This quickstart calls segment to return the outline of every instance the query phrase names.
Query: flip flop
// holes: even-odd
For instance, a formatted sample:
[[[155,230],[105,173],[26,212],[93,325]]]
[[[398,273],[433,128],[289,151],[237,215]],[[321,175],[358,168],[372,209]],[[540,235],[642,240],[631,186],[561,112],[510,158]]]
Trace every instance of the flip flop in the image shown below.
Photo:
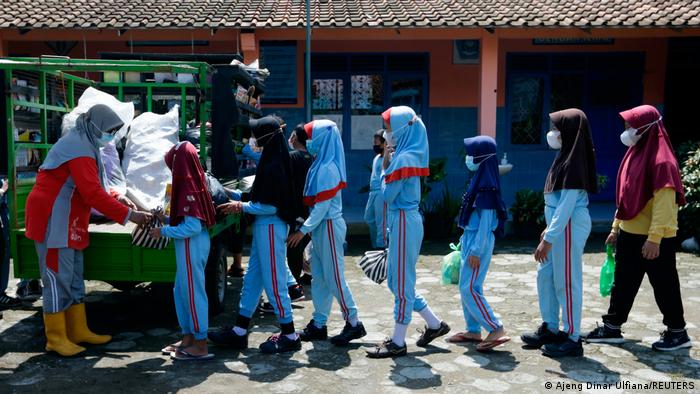
[[[481,352],[488,351],[507,342],[511,340],[511,338],[506,336],[504,336],[495,340],[489,341],[483,341],[478,345],[476,346],[476,350]]]
[[[459,344],[460,343],[481,343],[483,339],[479,338],[477,339],[472,337],[466,336],[465,333],[458,333],[446,339],[446,342],[451,343]]]
[[[178,361],[205,361],[213,359],[215,355],[211,353],[204,355],[193,355],[189,353],[183,349],[179,349],[171,354],[171,359]]]
[[[171,344],[172,345],[168,345],[162,349],[161,348],[162,355],[171,355],[171,353],[176,352],[178,349],[178,347]]]

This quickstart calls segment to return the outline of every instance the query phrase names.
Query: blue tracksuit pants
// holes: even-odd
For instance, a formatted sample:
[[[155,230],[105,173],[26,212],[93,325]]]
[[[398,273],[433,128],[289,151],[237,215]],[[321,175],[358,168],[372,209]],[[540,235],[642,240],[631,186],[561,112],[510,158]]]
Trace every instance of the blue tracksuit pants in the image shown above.
[[[560,317],[560,310],[563,324],[563,331],[567,333],[570,339],[575,341],[579,340],[582,310],[582,258],[586,242],[591,230],[591,222],[587,207],[576,207],[564,231],[562,242],[556,242],[552,244],[552,249],[546,261],[538,266],[537,284],[539,299],[539,305],[543,320],[551,330],[555,330],[559,327]],[[547,206],[544,211],[548,226],[554,213],[554,208]]]
[[[205,288],[205,268],[207,263],[210,247],[210,239],[207,229],[204,228],[197,234],[189,238],[181,239],[174,239],[177,266],[174,290],[176,312],[183,335],[193,334],[196,340],[207,339],[208,323],[208,301]]]
[[[424,298],[415,292],[416,274],[416,265],[419,257],[424,231],[421,216],[417,209],[403,210],[403,209],[389,211],[389,237],[388,268],[388,285],[395,297],[394,317],[397,324],[410,324],[413,311],[419,312],[428,306]]]
[[[477,238],[477,231],[465,230],[461,239],[461,265],[459,285],[462,305],[468,333],[480,333],[482,326],[486,331],[491,332],[503,326],[501,321],[495,316],[491,307],[483,294],[483,284],[487,274],[490,264],[495,241],[495,237],[490,228],[484,240],[486,244],[477,248],[483,252],[478,256],[480,259],[480,266],[476,269],[472,269],[468,262],[468,252],[475,241],[480,241]]]
[[[348,321],[357,317],[357,310],[353,296],[346,282],[344,274],[344,250],[343,246],[346,234],[346,222],[341,218],[336,219],[324,219],[311,233],[313,246],[311,267],[312,273],[312,289],[314,310],[313,319],[317,325],[326,325],[334,297],[338,301],[344,320]]]
[[[271,223],[258,219],[252,226],[253,236],[249,264],[243,279],[243,285],[239,307],[239,314],[248,318],[252,317],[257,307],[263,288],[274,309],[281,324],[293,322],[291,301],[287,287],[289,269],[286,263],[286,241],[288,233],[288,225],[279,219]]]
[[[382,248],[386,247],[387,241],[387,229],[388,225],[387,220],[387,205],[382,194],[381,189],[377,191],[370,191],[369,196],[365,210],[364,218],[369,227],[370,237],[373,248]]]

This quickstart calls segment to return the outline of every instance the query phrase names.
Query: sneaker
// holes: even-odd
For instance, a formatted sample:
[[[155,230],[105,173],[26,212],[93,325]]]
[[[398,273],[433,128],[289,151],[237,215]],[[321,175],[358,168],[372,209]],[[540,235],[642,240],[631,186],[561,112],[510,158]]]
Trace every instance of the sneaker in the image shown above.
[[[546,356],[554,358],[563,357],[579,357],[583,356],[583,348],[581,340],[575,341],[568,338],[562,341],[553,342],[545,344],[542,349],[542,353]]]
[[[299,285],[307,285],[307,286],[311,285],[312,277],[311,275],[307,274],[303,274],[299,279],[298,281]]]
[[[263,343],[259,346],[260,351],[265,354],[271,354],[302,350],[301,340],[298,336],[296,340],[289,339],[286,335],[277,334],[269,337],[267,341]]]
[[[372,358],[378,359],[385,358],[393,358],[407,355],[407,347],[405,343],[402,347],[396,344],[390,339],[388,339],[383,342],[375,347],[366,351],[367,357]]]
[[[418,330],[422,334],[416,343],[417,346],[421,347],[425,347],[431,342],[435,339],[442,336],[447,334],[450,330],[450,327],[443,320],[437,329],[431,329],[426,326],[424,331]]]
[[[9,296],[3,292],[4,293],[0,293],[0,309],[6,309],[16,307],[22,304],[19,298]]]
[[[222,346],[230,347],[236,349],[243,350],[248,348],[248,334],[242,336],[235,333],[231,327],[225,327],[217,331],[208,333],[208,339],[217,345]]]
[[[324,325],[323,327],[319,328],[315,325],[313,318],[307,325],[299,334],[299,338],[305,342],[312,341],[327,340],[327,326]]]
[[[273,305],[269,302],[263,302],[261,301],[258,307],[259,310],[264,313],[274,313],[275,311]]]
[[[41,297],[42,295],[42,287],[40,281],[37,279],[31,279],[29,282],[28,286],[29,290],[29,296]]]
[[[659,351],[670,351],[679,349],[684,348],[690,348],[692,345],[691,339],[688,335],[686,330],[678,332],[673,332],[669,330],[664,330],[661,334],[660,340],[657,341],[652,344],[652,349]]]
[[[521,339],[525,345],[529,348],[539,348],[546,344],[557,342],[561,338],[558,333],[554,333],[547,328],[547,323],[543,322],[535,332],[526,333],[521,335]]]
[[[598,343],[619,344],[624,343],[624,338],[621,333],[621,329],[615,329],[611,328],[604,324],[601,326],[596,323],[597,327],[584,337],[587,343]]]
[[[350,341],[361,338],[367,335],[367,333],[362,323],[358,322],[356,326],[354,327],[347,321],[341,333],[331,338],[330,341],[333,344],[337,346],[344,346],[348,345]]]
[[[290,298],[292,302],[298,302],[303,301],[306,299],[304,293],[303,288],[301,285],[297,284],[288,287],[288,291]]]

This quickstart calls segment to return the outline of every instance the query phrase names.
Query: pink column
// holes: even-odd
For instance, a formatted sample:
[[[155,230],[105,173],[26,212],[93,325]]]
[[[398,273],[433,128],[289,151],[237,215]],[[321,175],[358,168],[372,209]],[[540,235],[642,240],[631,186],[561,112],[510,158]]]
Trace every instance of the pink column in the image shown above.
[[[241,51],[243,55],[244,59],[244,63],[248,64],[258,58],[259,54],[255,33],[251,32],[252,33],[241,33],[240,37],[241,45]]]
[[[496,137],[497,84],[498,80],[498,38],[495,33],[489,33],[484,31],[481,41],[480,83],[480,97],[478,126],[479,134]]]

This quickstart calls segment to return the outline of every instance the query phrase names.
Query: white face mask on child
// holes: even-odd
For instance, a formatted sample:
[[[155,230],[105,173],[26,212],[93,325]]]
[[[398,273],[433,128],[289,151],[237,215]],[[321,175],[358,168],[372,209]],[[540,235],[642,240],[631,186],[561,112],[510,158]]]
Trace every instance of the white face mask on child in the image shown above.
[[[548,145],[553,149],[557,150],[561,149],[562,145],[561,139],[561,135],[560,131],[556,130],[552,130],[547,133],[546,139],[547,138]]]

